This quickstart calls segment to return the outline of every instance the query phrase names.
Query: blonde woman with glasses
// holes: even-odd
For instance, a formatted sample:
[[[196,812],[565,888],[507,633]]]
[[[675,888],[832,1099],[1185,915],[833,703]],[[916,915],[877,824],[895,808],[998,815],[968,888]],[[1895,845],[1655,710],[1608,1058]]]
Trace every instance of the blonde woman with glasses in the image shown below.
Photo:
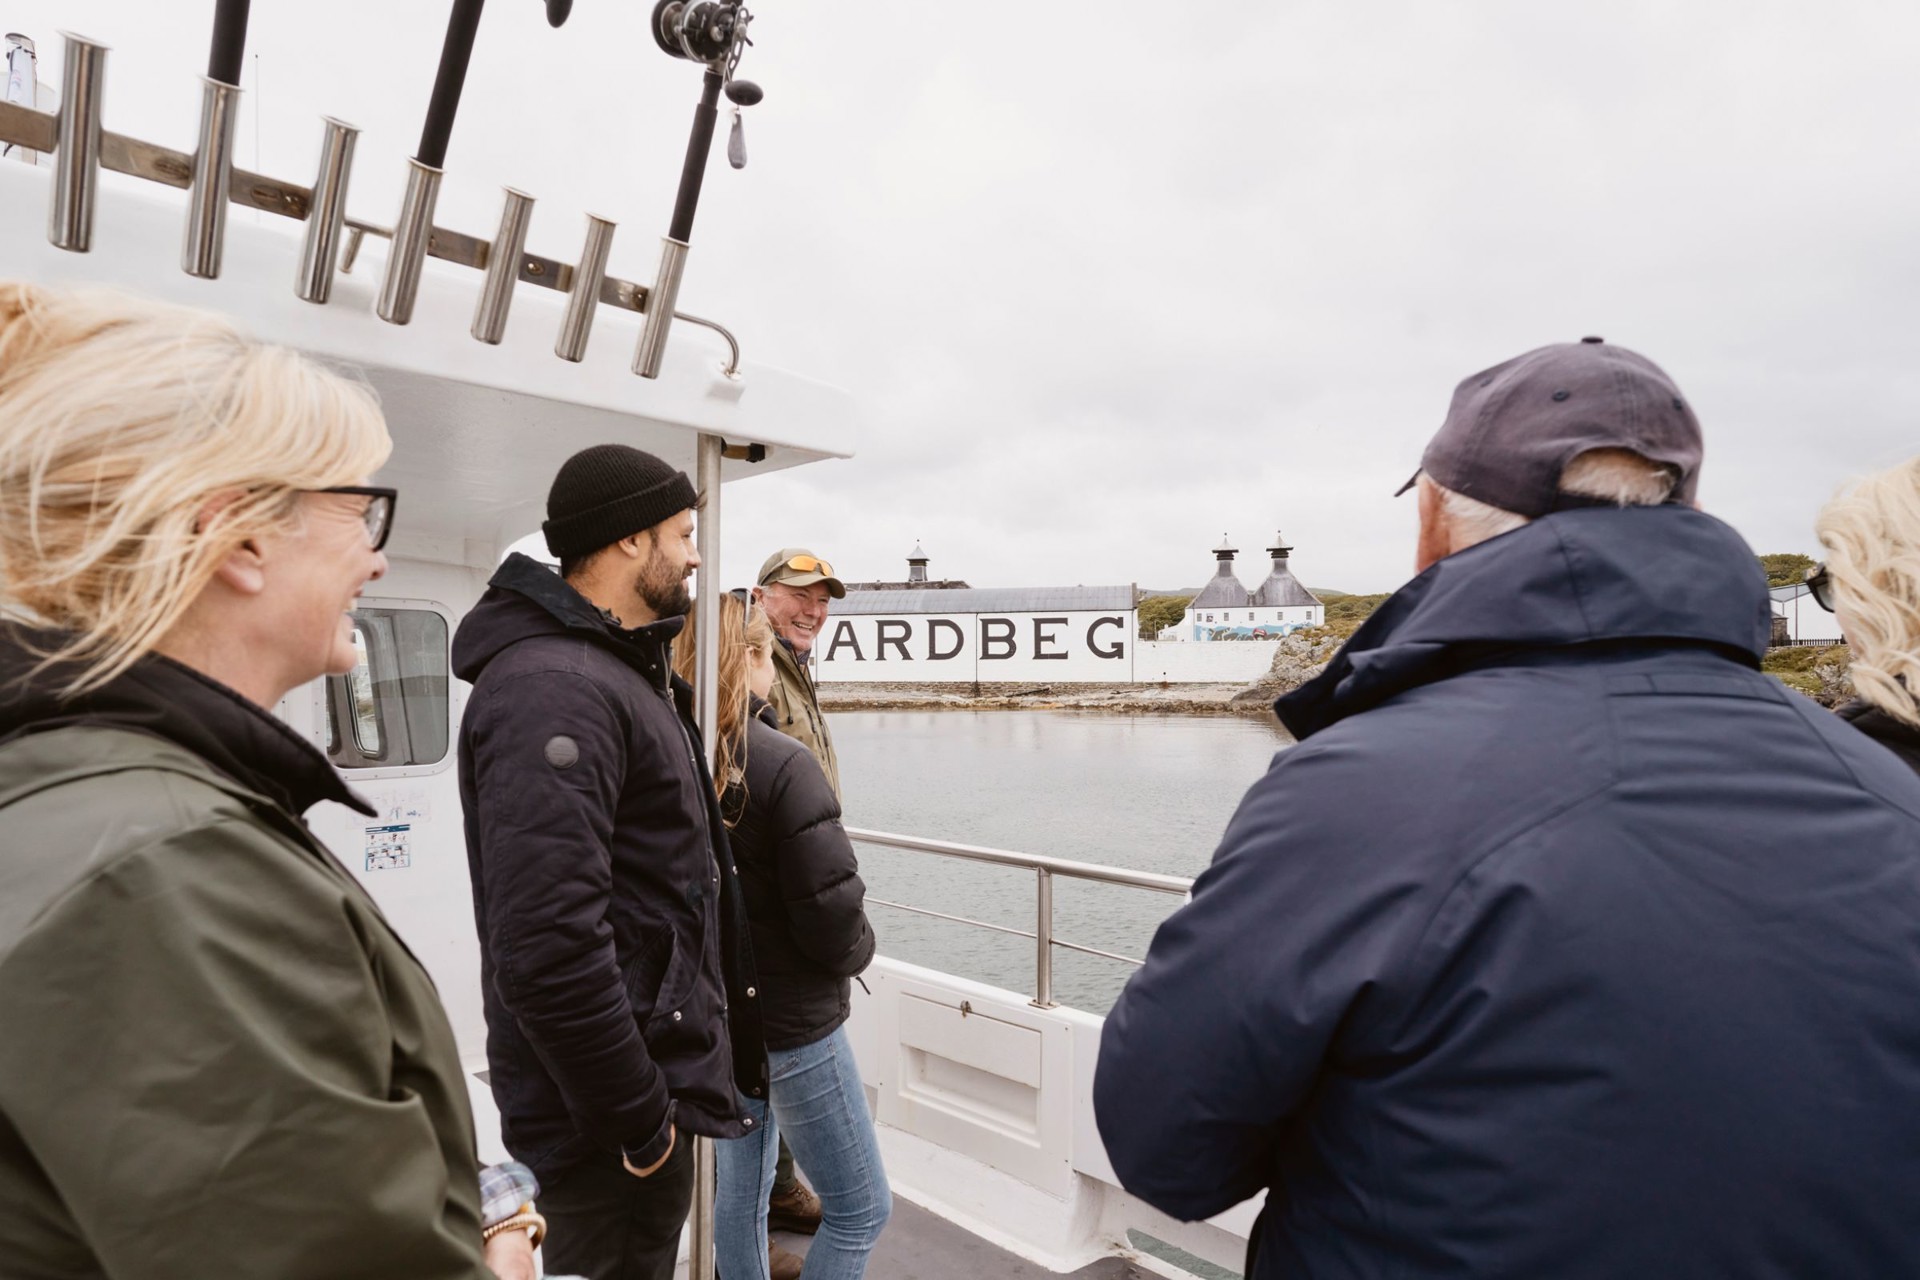
[[[1858,697],[1839,710],[1854,726],[1888,747],[1920,773],[1920,456],[1855,483],[1821,512],[1815,527],[1828,559],[1809,573],[1808,584],[1818,604],[1835,613],[1852,654],[1851,677]]]
[[[768,1097],[741,1100],[758,1122],[748,1136],[716,1143],[715,1259],[726,1280],[769,1280],[768,1209],[780,1137],[784,1136],[822,1201],[821,1224],[799,1273],[803,1280],[859,1280],[891,1210],[891,1194],[845,1022],[850,1014],[850,979],[864,970],[875,953],[875,938],[864,912],[864,887],[834,789],[808,747],[777,729],[767,696],[774,683],[774,629],[765,612],[729,593],[719,600],[719,717],[715,778],[750,929],[769,1076]],[[690,624],[676,648],[676,666],[691,679],[696,636]]]
[[[216,317],[127,299],[0,282],[0,1274],[23,1276],[472,1278],[534,1275],[530,1176],[514,1166],[489,1170],[483,1199],[469,1101],[452,1034],[432,984],[365,892],[307,829],[301,813],[326,799],[372,814],[314,747],[268,713],[290,689],[355,665],[350,609],[363,586],[382,576],[396,495],[367,483],[391,450],[384,419],[368,390],[291,351],[249,341]]]

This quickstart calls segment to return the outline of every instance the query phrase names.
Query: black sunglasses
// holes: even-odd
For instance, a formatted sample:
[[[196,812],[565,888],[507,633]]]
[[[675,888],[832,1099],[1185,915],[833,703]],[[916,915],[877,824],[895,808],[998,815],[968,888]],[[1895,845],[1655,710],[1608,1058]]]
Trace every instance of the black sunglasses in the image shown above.
[[[1834,612],[1834,605],[1831,576],[1825,561],[1817,564],[1807,571],[1805,578],[1805,584],[1817,604],[1824,610],[1830,613]]]
[[[376,551],[383,550],[392,531],[394,510],[397,502],[397,490],[383,487],[351,486],[335,486],[311,492],[364,496],[370,499],[362,516],[371,548]]]

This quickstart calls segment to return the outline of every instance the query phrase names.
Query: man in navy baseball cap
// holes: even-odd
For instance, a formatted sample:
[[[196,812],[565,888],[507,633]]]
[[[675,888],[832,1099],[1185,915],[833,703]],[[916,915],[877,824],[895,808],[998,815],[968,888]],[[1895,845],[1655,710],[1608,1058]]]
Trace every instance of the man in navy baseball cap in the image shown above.
[[[1920,1021],[1911,994],[1920,946],[1920,782],[1896,757],[1757,669],[1769,637],[1770,601],[1753,553],[1733,529],[1694,507],[1701,428],[1675,382],[1643,356],[1593,340],[1538,349],[1466,379],[1421,463],[1419,575],[1382,605],[1321,675],[1275,704],[1296,739],[1243,800],[1189,903],[1169,919],[1105,1024],[1094,1088],[1096,1115],[1111,1163],[1125,1188],[1179,1219],[1206,1219],[1265,1192],[1245,1271],[1251,1280],[1296,1276],[1920,1275],[1920,1237],[1900,1210],[1920,1193]]]
[[[1471,376],[1457,386],[1447,418],[1424,452],[1420,469],[1398,493],[1406,493],[1424,475],[1450,492],[1529,518],[1588,503],[1595,495],[1570,492],[1561,484],[1566,468],[1582,455],[1601,450],[1625,451],[1668,472],[1671,499],[1693,502],[1703,450],[1700,424],[1671,377],[1646,357],[1589,336],[1578,342],[1541,347]]]

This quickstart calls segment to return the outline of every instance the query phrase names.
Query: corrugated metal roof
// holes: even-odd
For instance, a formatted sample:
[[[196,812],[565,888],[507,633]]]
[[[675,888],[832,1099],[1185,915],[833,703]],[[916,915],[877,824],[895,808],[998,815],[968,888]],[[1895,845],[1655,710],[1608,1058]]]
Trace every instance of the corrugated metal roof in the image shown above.
[[[1057,611],[1090,611],[1123,612],[1133,609],[1133,588],[1129,585],[1099,586],[858,591],[850,590],[845,598],[831,603],[830,614],[864,615],[887,614],[1023,613]]]

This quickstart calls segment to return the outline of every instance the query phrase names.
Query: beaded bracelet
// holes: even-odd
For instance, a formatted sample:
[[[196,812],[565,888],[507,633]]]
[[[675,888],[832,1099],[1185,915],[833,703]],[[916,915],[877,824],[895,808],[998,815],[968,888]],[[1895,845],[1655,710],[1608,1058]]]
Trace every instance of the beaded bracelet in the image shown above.
[[[527,1230],[531,1237],[531,1246],[538,1249],[548,1229],[544,1216],[530,1210],[525,1210],[481,1230],[483,1242],[490,1241],[494,1236],[509,1230],[520,1229]]]

